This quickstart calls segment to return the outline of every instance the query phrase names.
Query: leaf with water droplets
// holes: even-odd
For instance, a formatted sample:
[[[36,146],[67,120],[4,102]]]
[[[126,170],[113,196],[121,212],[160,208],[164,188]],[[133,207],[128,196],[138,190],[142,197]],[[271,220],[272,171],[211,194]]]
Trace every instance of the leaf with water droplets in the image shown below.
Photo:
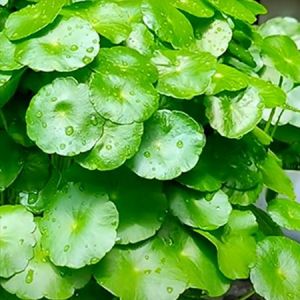
[[[21,171],[23,167],[23,155],[21,147],[14,143],[12,139],[3,131],[0,131],[0,142],[1,146],[0,165],[0,192],[4,190],[13,183]]]
[[[177,111],[159,110],[154,114],[152,118],[145,123],[144,128],[144,133],[141,145],[138,152],[132,159],[128,161],[128,166],[137,174],[142,177],[150,179],[169,180],[177,177],[183,172],[187,172],[196,165],[205,143],[205,138],[202,127],[194,120],[185,113]]]
[[[217,96],[213,96],[205,98],[206,111],[206,115],[209,120],[211,126],[219,132],[223,136],[230,138],[239,138],[254,129],[257,124],[261,121],[264,105],[262,100],[256,89],[251,87],[243,91],[236,93],[232,92],[224,93]]]
[[[94,30],[88,22],[78,17],[73,17],[67,20],[63,19],[53,24],[49,30],[44,29],[40,34],[30,39],[22,41],[17,44],[16,52],[15,56],[17,61],[35,70],[47,72],[53,71],[66,72],[74,71],[91,63],[99,51],[99,36]]]
[[[162,94],[176,98],[183,99],[190,99],[197,95],[203,94],[206,90],[211,81],[212,77],[216,70],[217,63],[216,58],[209,53],[203,52],[198,52],[186,50],[162,50],[160,51],[156,51],[152,61],[156,66],[159,72],[159,76],[157,90]]]
[[[107,120],[103,128],[103,134],[91,151],[83,154],[76,158],[76,161],[82,166],[88,169],[93,170],[97,169],[102,171],[115,169],[121,166],[126,160],[130,158],[138,151],[143,132],[143,123],[134,123],[127,125],[121,125],[115,124]]]
[[[20,205],[5,205],[0,207],[0,276],[6,278],[11,276],[16,273],[24,270],[33,255],[33,248],[36,242],[33,233],[36,227],[33,219],[33,215]]]
[[[29,5],[20,10],[17,11],[10,14],[5,24],[4,33],[12,40],[18,40],[24,38],[33,34],[39,31],[54,21],[64,4],[65,4],[66,0],[40,0],[37,4]]]
[[[65,266],[78,269],[86,265],[95,264],[113,247],[116,237],[116,231],[118,224],[118,213],[113,203],[108,201],[108,197],[104,192],[100,191],[95,192],[87,188],[82,189],[80,184],[75,184],[71,183],[66,185],[52,196],[52,200],[41,221],[42,243],[43,247],[49,250],[49,256],[52,262],[58,266]]]
[[[203,0],[175,0],[174,2],[173,0],[173,5],[179,9],[187,12],[192,15],[196,16],[200,18],[210,18],[215,14],[214,9]]]
[[[67,156],[73,156],[89,150],[96,144],[97,140],[101,137],[104,120],[97,114],[89,100],[89,89],[87,85],[83,84],[78,84],[74,78],[70,77],[64,78],[57,78],[50,84],[43,87],[34,97],[31,101],[26,114],[27,131],[30,138],[46,153],[55,153]]]
[[[229,218],[232,208],[225,193],[221,191],[216,192],[213,196],[209,195],[212,199],[207,199],[205,194],[187,189],[182,187],[170,187],[168,191],[168,198],[170,202],[170,207],[173,214],[179,218],[181,222],[187,225],[205,230],[214,230],[226,224]]]
[[[89,269],[73,270],[58,267],[51,263],[48,257],[47,252],[42,246],[40,241],[41,235],[38,228],[35,230],[35,236],[37,243],[34,249],[34,255],[26,267],[22,272],[16,274],[10,278],[1,282],[2,287],[9,292],[18,296],[18,298],[27,299],[39,299],[45,297],[49,299],[67,299],[72,296],[76,288],[82,288],[90,279],[91,273]]]
[[[298,243],[285,237],[267,237],[258,244],[257,249],[257,256],[256,263],[251,271],[251,281],[253,284],[256,292],[267,300],[282,300],[293,299],[295,300],[300,298],[300,292],[299,288],[300,284],[300,276],[299,272],[300,268],[299,258],[300,254],[300,247]]]

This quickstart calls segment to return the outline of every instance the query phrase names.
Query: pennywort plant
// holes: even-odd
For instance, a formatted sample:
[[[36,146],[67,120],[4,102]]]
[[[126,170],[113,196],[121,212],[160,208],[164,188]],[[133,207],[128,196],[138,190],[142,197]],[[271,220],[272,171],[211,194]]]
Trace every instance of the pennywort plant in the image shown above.
[[[0,0],[0,299],[99,299],[146,300],[205,299],[224,295],[235,280],[250,278],[254,289],[248,295],[256,293],[268,300],[300,299],[300,247],[298,243],[284,236],[281,229],[300,230],[299,216],[300,212],[292,184],[283,167],[297,166],[300,151],[299,142],[300,25],[296,20],[288,18],[273,19],[260,26],[254,25],[258,14],[266,14],[266,9],[254,0],[89,0],[51,0],[27,1]],[[267,212],[259,209],[255,203],[264,188],[269,188]]]

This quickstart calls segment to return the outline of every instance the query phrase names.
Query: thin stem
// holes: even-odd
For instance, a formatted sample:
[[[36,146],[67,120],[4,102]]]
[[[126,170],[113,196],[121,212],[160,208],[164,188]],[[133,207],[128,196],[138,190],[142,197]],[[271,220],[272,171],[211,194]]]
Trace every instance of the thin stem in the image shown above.
[[[276,111],[276,108],[272,108],[271,112],[268,119],[267,123],[264,129],[264,132],[267,133],[268,133],[272,122],[274,116]]]
[[[0,118],[3,124],[5,130],[8,131],[8,125],[4,114],[2,110],[0,108]]]
[[[238,299],[241,300],[247,300],[248,299],[255,294],[255,291],[254,290],[250,290],[248,293]]]
[[[274,127],[271,133],[271,137],[273,137],[277,129],[281,118],[285,110],[283,108],[279,115],[276,122]]]

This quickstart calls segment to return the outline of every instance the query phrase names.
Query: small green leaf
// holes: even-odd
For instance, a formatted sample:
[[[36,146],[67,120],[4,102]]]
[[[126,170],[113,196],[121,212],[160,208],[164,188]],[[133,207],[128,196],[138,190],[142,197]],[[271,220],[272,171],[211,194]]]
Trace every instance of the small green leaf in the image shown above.
[[[109,201],[106,194],[99,191],[95,193],[78,184],[69,183],[52,196],[52,201],[47,209],[41,222],[42,242],[43,248],[48,250],[51,261],[58,266],[66,266],[72,268],[80,268],[86,265],[96,264],[114,245],[116,237],[116,229],[118,225],[118,213],[113,203]]]
[[[271,216],[272,220],[282,227],[286,228],[290,230],[296,230],[300,231],[300,204],[297,202],[291,200],[285,199],[275,199],[268,203],[268,212]]]
[[[183,0],[185,1],[179,0],[174,0],[172,4],[179,9],[189,13],[190,14],[196,16],[200,18],[209,18],[213,16],[215,12],[213,8],[204,1],[202,0]]]
[[[269,59],[277,70],[283,75],[293,80],[294,82],[299,83],[300,81],[300,54],[295,43],[291,38],[287,36],[282,36],[276,35],[268,37],[263,40],[262,48],[262,52],[266,59]]]
[[[35,239],[33,233],[36,227],[36,226],[33,220],[33,215],[20,205],[5,205],[0,207],[0,227],[1,231],[0,240],[0,276],[6,278],[11,276],[16,273],[24,270],[28,262],[33,257],[33,248],[35,244]]]
[[[285,237],[267,237],[257,245],[257,256],[256,263],[251,272],[251,280],[257,293],[262,296],[267,300],[276,300],[299,299],[300,295],[299,287],[300,285],[300,277],[299,273],[300,265],[299,260],[300,252],[300,248],[299,244]]]
[[[224,91],[238,91],[247,87],[249,82],[249,80],[248,76],[236,69],[232,67],[222,64],[218,64],[217,66],[216,73],[212,76],[212,81],[206,92],[207,95],[214,95]]]
[[[33,34],[39,31],[45,27],[49,24],[53,22],[66,2],[66,0],[40,0],[37,4],[29,5],[22,9],[17,11],[10,14],[5,24],[4,32],[10,40],[18,40],[24,38]]]
[[[36,240],[38,241],[34,249],[34,256],[29,262],[25,269],[21,272],[4,281],[1,282],[2,287],[12,294],[16,294],[20,299],[38,299],[45,297],[48,299],[66,299],[72,296],[76,288],[81,288],[90,280],[90,271],[87,269],[75,270],[59,268],[50,262],[46,251],[42,247],[40,241],[41,236],[38,228],[35,233]]]
[[[1,146],[0,165],[0,192],[5,190],[9,186],[13,183],[21,171],[23,167],[23,154],[20,147],[16,144],[13,141],[4,131],[0,131],[0,142]]]
[[[235,93],[226,93],[216,96],[207,97],[205,102],[206,108],[206,115],[210,122],[211,127],[215,129],[223,136],[230,138],[239,138],[251,131],[252,131],[262,118],[262,116],[264,105],[257,91],[253,88],[248,88],[248,89],[237,94]]]
[[[170,207],[173,214],[179,218],[181,222],[187,225],[205,230],[214,230],[226,224],[232,209],[226,194],[220,191],[211,196],[210,195],[211,199],[206,199],[205,195],[201,193],[177,187],[174,187],[169,190],[168,196],[170,203]]]
[[[26,114],[27,131],[30,138],[46,153],[56,153],[62,155],[72,156],[90,150],[101,136],[104,120],[97,114],[89,100],[89,89],[87,85],[83,84],[78,84],[76,80],[70,76],[66,78],[57,78],[50,84],[43,87],[31,101]]]
[[[161,180],[169,180],[177,177],[183,172],[187,172],[196,165],[205,143],[205,138],[202,127],[190,117],[184,113],[178,111],[158,110],[150,120],[145,123],[144,134],[140,148],[137,154],[128,162],[128,166],[137,174],[142,177],[150,179],[155,178]]]
[[[17,61],[35,70],[47,72],[53,71],[68,72],[81,68],[93,61],[99,50],[99,37],[88,22],[78,17],[73,17],[67,20],[62,19],[59,23],[55,22],[55,26],[52,26],[50,30],[44,30],[43,33],[28,40],[22,41],[17,45],[16,56]]]
[[[268,155],[264,161],[260,163],[260,168],[263,175],[263,181],[266,186],[272,190],[276,192],[287,196],[292,199],[296,198],[292,182],[288,176],[281,167],[277,158],[272,152],[269,152]]]
[[[187,50],[163,50],[156,52],[152,60],[152,62],[156,65],[159,72],[159,78],[157,88],[158,91],[162,94],[176,98],[185,99],[190,99],[197,95],[204,94],[204,93],[211,81],[211,79],[216,70],[216,58],[210,54],[205,52],[194,52]]]
[[[170,43],[176,48],[181,48],[188,47],[192,42],[194,38],[192,25],[186,17],[175,8],[171,4],[168,0],[146,0],[142,2],[142,7],[143,18],[144,22],[148,28],[154,31],[158,37],[162,40]]]
[[[103,134],[91,151],[76,158],[76,161],[82,166],[88,169],[93,170],[97,169],[100,170],[111,170],[120,167],[126,160],[130,158],[138,151],[143,132],[143,123],[134,123],[127,125],[117,125],[107,120],[103,128]]]

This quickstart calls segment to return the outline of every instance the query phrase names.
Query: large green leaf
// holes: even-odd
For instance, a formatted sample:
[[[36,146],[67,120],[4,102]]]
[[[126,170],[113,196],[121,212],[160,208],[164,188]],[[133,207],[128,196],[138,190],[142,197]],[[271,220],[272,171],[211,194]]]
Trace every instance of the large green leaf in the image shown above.
[[[299,260],[300,252],[300,248],[299,244],[285,237],[268,237],[258,244],[256,264],[255,265],[251,272],[251,280],[254,285],[255,291],[266,299],[269,300],[277,300],[298,299],[300,296],[300,291],[298,287],[300,286],[300,277],[299,273],[300,265]]]
[[[58,266],[67,266],[71,268],[80,268],[86,265],[96,264],[113,246],[116,238],[116,229],[118,225],[118,213],[113,203],[109,201],[107,195],[99,190],[96,192],[87,189],[84,185],[69,183],[52,196],[52,201],[47,209],[41,222],[42,242],[43,248],[49,251],[49,256],[52,262]]]
[[[226,93],[216,96],[207,97],[205,102],[206,108],[206,115],[210,121],[210,125],[222,135],[228,138],[239,138],[254,129],[257,124],[261,121],[264,105],[256,89],[250,87],[244,91],[237,93]]]
[[[6,22],[4,31],[7,36],[12,40],[18,40],[26,37],[32,34],[37,32],[48,25],[48,24],[52,23],[59,13],[61,9],[66,2],[66,0],[40,0],[37,4],[29,5],[22,9],[10,14]]]
[[[41,236],[38,228],[35,233],[36,240],[38,241],[34,249],[34,255],[26,267],[22,272],[16,274],[10,278],[1,282],[2,287],[12,294],[16,294],[20,299],[38,299],[45,297],[48,299],[66,299],[72,296],[76,288],[81,288],[90,280],[90,273],[89,269],[75,270],[57,267],[49,261],[48,255],[41,245],[40,240]]]
[[[142,3],[142,10],[144,23],[149,27],[149,29],[153,30],[160,39],[167,42],[171,43],[175,48],[181,48],[188,47],[192,42],[194,38],[192,25],[187,18],[174,7],[172,5],[168,0],[144,0]]]
[[[23,154],[20,147],[16,144],[13,141],[4,131],[0,131],[0,142],[1,146],[0,165],[0,192],[4,191],[5,189],[13,183],[21,171],[23,167]]]
[[[145,123],[145,131],[140,148],[136,155],[128,162],[128,166],[137,174],[142,177],[150,179],[154,178],[162,180],[166,180],[176,178],[183,172],[187,172],[196,165],[205,143],[205,138],[202,127],[185,113],[177,111],[158,110],[150,120]]]
[[[179,187],[171,187],[168,196],[172,213],[179,218],[181,222],[187,225],[205,230],[214,230],[226,224],[232,209],[226,194],[221,191],[218,192],[213,195],[207,195],[197,192]]]
[[[276,69],[284,76],[286,76],[291,79],[295,82],[300,83],[300,54],[294,41],[288,36],[284,36],[274,35],[264,39],[262,45],[262,52],[267,60],[268,58]]]
[[[87,85],[83,84],[78,84],[76,80],[70,76],[66,78],[57,78],[50,84],[43,87],[31,101],[26,114],[27,131],[30,138],[46,153],[55,153],[72,156],[90,150],[101,136],[104,120],[97,114],[89,100],[89,89]]]
[[[300,231],[300,205],[298,202],[286,199],[275,199],[268,203],[268,212],[271,216],[272,220],[282,227],[286,228],[290,230],[296,230]]]
[[[99,37],[88,22],[78,17],[73,17],[67,20],[62,19],[62,20],[52,26],[50,30],[45,30],[40,34],[30,39],[22,41],[17,45],[16,56],[17,61],[35,70],[47,72],[54,71],[65,72],[69,72],[83,67],[91,62],[97,54],[99,50]]]
[[[121,125],[115,124],[107,120],[103,128],[103,134],[91,151],[76,158],[76,161],[82,166],[88,169],[93,170],[97,169],[100,170],[110,170],[115,169],[122,165],[126,160],[130,158],[138,151],[143,132],[143,123],[134,123],[127,125]]]
[[[216,70],[216,59],[211,54],[204,52],[193,52],[189,50],[164,50],[156,52],[152,60],[157,67],[159,72],[159,78],[157,88],[160,93],[165,95],[183,99],[190,99],[197,95],[203,94],[210,83],[212,77]]]
[[[0,276],[6,278],[11,276],[16,273],[24,270],[28,262],[33,257],[33,248],[36,242],[33,233],[36,227],[36,226],[33,220],[33,215],[20,205],[5,205],[0,207],[0,226],[1,230],[0,239]]]
[[[172,1],[174,6],[183,11],[187,12],[192,15],[202,18],[209,18],[213,16],[215,12],[214,13],[214,9],[203,0],[183,0],[185,1],[179,0],[174,0],[176,1]]]

